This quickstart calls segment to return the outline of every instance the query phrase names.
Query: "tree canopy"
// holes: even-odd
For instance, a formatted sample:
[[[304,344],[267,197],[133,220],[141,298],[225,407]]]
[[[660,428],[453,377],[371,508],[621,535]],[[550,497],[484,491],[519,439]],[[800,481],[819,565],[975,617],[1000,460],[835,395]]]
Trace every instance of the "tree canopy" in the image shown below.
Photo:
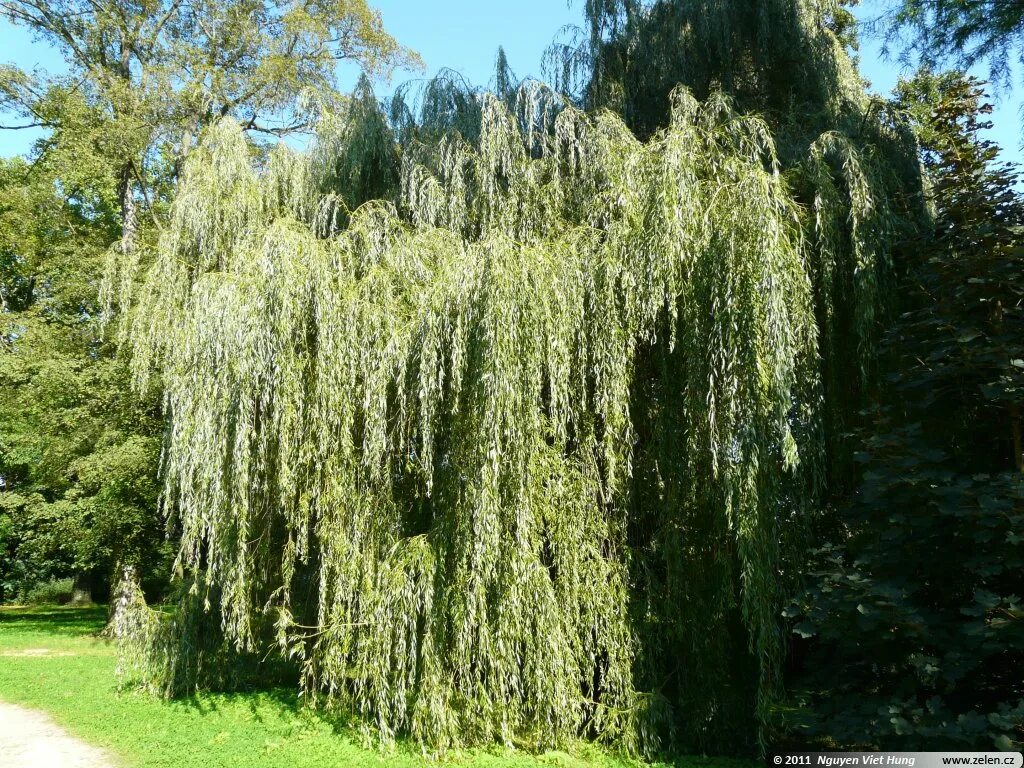
[[[139,225],[137,208],[141,202],[150,208],[167,193],[167,176],[175,174],[203,128],[222,116],[234,116],[247,130],[278,137],[306,128],[320,106],[335,107],[340,99],[334,70],[339,60],[350,59],[371,74],[389,74],[396,65],[418,62],[416,55],[399,45],[384,29],[380,16],[362,0],[330,0],[323,2],[160,0],[139,3],[120,0],[2,0],[0,11],[10,22],[26,27],[63,52],[69,74],[57,77],[7,66],[0,70],[0,104],[25,118],[20,126],[52,129],[39,145],[41,155],[57,154],[56,163],[63,168],[79,163],[81,176],[105,191],[120,210],[123,252],[130,252]]]

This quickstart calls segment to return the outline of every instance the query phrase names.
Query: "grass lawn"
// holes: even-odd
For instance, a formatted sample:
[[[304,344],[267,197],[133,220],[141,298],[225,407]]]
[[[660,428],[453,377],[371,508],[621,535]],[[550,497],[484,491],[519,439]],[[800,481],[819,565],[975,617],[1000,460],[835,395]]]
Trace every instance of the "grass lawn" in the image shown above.
[[[105,618],[105,608],[26,608],[0,607],[0,700],[44,710],[71,733],[112,753],[123,766],[182,768],[326,768],[330,766],[396,766],[400,768],[429,768],[440,764],[484,768],[520,768],[560,766],[564,768],[618,768],[636,764],[610,756],[587,744],[574,755],[554,751],[535,756],[501,750],[461,752],[437,761],[427,760],[406,744],[386,753],[363,747],[358,736],[335,726],[316,714],[298,707],[294,693],[285,691],[238,694],[206,694],[169,702],[138,693],[118,693],[114,677],[114,650],[111,644],[95,637]],[[752,768],[752,762],[713,758],[684,758],[673,764],[681,768]]]

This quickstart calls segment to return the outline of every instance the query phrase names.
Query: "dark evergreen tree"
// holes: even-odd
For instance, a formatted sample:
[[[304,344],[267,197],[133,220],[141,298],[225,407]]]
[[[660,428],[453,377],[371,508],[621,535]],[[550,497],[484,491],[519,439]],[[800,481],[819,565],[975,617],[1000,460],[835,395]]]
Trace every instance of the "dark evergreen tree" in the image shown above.
[[[881,345],[881,365],[885,375],[858,431],[861,480],[850,503],[837,509],[836,530],[810,567],[811,585],[788,610],[799,636],[791,682],[798,713],[790,723],[796,731],[844,744],[906,749],[1019,747],[1024,733],[1024,708],[1020,671],[1024,666],[1024,552],[1020,530],[1024,522],[1020,410],[1024,392],[1024,252],[1021,241],[1024,206],[1015,188],[1016,169],[997,161],[998,147],[981,137],[989,107],[979,82],[958,73],[936,75],[926,70],[897,88],[898,104],[910,114],[921,141],[936,223],[931,238],[920,246],[900,282],[904,310]]]

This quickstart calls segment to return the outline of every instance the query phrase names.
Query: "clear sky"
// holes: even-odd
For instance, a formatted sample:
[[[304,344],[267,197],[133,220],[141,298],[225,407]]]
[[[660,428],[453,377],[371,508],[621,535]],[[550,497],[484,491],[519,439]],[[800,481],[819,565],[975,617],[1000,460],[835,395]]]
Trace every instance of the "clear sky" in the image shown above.
[[[486,85],[493,76],[495,55],[499,45],[504,47],[511,67],[517,76],[540,75],[543,52],[564,25],[582,23],[582,0],[517,0],[513,3],[492,0],[370,0],[382,13],[386,28],[402,43],[418,51],[425,61],[427,73],[396,72],[393,84],[412,78],[429,76],[446,67],[461,72],[471,83]],[[60,70],[60,57],[44,44],[33,40],[27,32],[0,20],[0,62],[12,62],[24,68],[40,67],[50,71]],[[993,119],[994,125],[991,137],[1002,144],[1006,158],[1020,161],[1022,87],[1018,85],[1013,92],[1001,94]],[[882,59],[878,42],[867,39],[862,43],[861,68],[877,92],[888,93],[901,73],[897,62]],[[0,156],[25,153],[39,133],[3,130],[0,134]],[[863,19],[878,12],[878,0],[871,0],[857,10]],[[354,72],[341,70],[342,84],[354,83]],[[0,114],[0,124],[11,124],[10,116]],[[391,86],[381,84],[379,93],[388,92]],[[1020,72],[1015,72],[1014,81],[1020,83]]]

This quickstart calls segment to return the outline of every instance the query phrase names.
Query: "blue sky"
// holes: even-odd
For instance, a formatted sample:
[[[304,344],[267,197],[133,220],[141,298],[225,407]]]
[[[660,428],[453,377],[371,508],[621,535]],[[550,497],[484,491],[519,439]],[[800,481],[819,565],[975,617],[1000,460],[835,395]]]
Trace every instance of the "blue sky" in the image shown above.
[[[499,45],[504,47],[511,67],[517,76],[539,75],[543,53],[558,31],[567,24],[579,24],[582,20],[582,0],[570,4],[563,0],[518,0],[514,3],[476,0],[370,0],[382,13],[386,27],[401,42],[419,52],[427,67],[427,74],[396,72],[394,83],[430,75],[445,67],[458,71],[474,84],[487,84],[492,77],[495,55]],[[60,69],[60,57],[44,44],[33,40],[27,32],[0,20],[0,62],[12,62],[24,68],[40,67],[53,72]],[[1020,109],[1024,88],[1017,86],[1014,91],[1001,94],[996,106],[991,137],[1002,145],[1006,158],[1020,161]],[[861,68],[878,92],[887,93],[895,84],[901,69],[896,62],[882,59],[878,42],[864,39],[861,52]],[[27,152],[38,133],[0,130],[0,155],[8,156]],[[877,12],[878,6],[869,2],[857,11],[865,19]],[[353,72],[341,71],[342,82],[354,82]],[[9,116],[0,116],[0,124],[11,124]],[[381,93],[391,89],[387,86],[381,86]],[[1017,71],[1014,80],[1021,82]]]

